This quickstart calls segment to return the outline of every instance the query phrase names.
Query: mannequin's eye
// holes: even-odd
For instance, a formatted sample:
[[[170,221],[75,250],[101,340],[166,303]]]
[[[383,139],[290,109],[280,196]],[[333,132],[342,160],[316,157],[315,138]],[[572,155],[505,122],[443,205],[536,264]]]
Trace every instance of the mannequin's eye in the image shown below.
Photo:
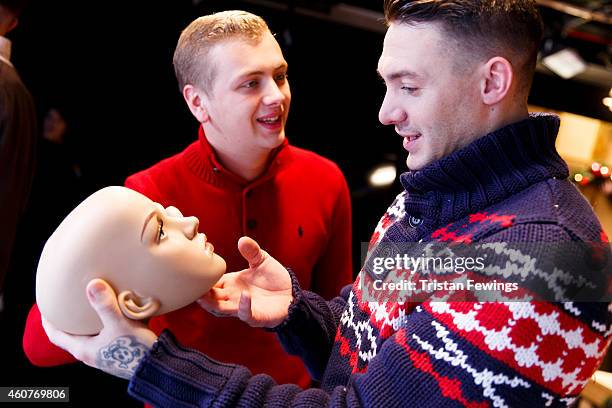
[[[165,233],[163,229],[163,220],[159,220],[159,227],[157,237],[158,244],[165,235]]]

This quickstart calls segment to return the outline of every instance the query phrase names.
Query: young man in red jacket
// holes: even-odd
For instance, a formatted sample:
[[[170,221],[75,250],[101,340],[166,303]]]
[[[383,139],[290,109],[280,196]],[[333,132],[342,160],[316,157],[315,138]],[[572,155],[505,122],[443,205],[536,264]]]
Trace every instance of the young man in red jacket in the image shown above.
[[[345,179],[335,164],[313,153],[289,145],[284,133],[291,97],[287,74],[287,63],[278,44],[261,18],[243,11],[228,11],[198,18],[185,29],[179,39],[173,61],[180,89],[191,112],[200,124],[199,139],[180,153],[128,178],[125,185],[166,206],[175,206],[185,213],[199,217],[201,230],[215,243],[215,249],[227,262],[227,271],[239,270],[248,266],[236,250],[236,241],[244,235],[252,236],[282,262],[293,270],[303,285],[327,298],[331,298],[352,279],[350,199]],[[285,354],[273,333],[255,329],[235,319],[217,319],[194,304],[186,308],[151,320],[150,326],[157,334],[168,327],[184,344],[223,360],[245,365],[257,373],[266,372],[282,383],[289,382],[306,386],[311,382],[301,359]],[[44,367],[75,360],[48,342],[40,323],[40,315],[35,306],[29,316],[24,337],[24,348],[31,362]]]

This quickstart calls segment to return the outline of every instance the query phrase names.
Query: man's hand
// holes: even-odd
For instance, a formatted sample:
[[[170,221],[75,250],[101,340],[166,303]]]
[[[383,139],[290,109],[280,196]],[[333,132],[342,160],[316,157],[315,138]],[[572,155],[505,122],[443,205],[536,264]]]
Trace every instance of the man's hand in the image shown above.
[[[97,336],[88,336],[72,335],[57,329],[42,317],[43,326],[51,342],[61,348],[71,353],[74,357],[88,365],[102,370],[108,373],[121,378],[130,379],[139,363],[158,337],[150,331],[143,322],[131,320],[123,316],[118,306],[115,293],[108,283],[100,279],[94,279],[87,285],[87,296],[90,303],[99,316],[103,324],[103,328]]]
[[[238,242],[238,248],[241,254],[249,262],[249,268],[238,272],[226,273],[209,292],[197,301],[205,309],[217,316],[232,316],[237,317],[253,327],[264,327],[271,328],[279,325],[288,316],[288,307],[293,299],[291,278],[287,270],[276,260],[260,248],[256,241],[248,237],[242,237]]]

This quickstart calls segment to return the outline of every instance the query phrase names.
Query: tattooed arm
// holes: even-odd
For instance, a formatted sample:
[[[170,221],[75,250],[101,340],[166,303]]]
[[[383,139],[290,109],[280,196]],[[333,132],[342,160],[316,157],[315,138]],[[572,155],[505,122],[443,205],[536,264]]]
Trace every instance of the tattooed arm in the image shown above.
[[[139,363],[158,337],[141,322],[128,319],[124,317],[118,307],[113,289],[103,280],[97,279],[91,281],[87,287],[87,296],[103,322],[103,330],[97,336],[88,336],[72,335],[61,331],[52,326],[49,322],[42,318],[43,326],[51,342],[70,353],[79,360],[90,366],[97,368],[115,376],[129,380],[133,375]],[[94,302],[94,298],[100,301]]]

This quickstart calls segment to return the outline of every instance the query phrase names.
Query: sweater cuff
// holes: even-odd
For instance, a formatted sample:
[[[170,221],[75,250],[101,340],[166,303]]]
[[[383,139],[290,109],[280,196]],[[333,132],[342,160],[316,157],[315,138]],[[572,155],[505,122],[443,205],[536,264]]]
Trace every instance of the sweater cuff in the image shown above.
[[[218,362],[197,351],[185,348],[179,345],[171,332],[164,330],[140,363],[135,372],[128,386],[128,393],[138,400],[158,406],[209,406],[217,397],[228,381],[237,366]]]
[[[267,331],[276,332],[282,331],[285,329],[295,320],[297,312],[295,311],[300,308],[298,305],[302,302],[303,296],[303,292],[300,286],[296,274],[289,268],[285,268],[289,273],[291,279],[292,285],[292,293],[293,299],[288,308],[288,314],[286,319],[281,323],[277,326],[272,328],[266,329]]]

